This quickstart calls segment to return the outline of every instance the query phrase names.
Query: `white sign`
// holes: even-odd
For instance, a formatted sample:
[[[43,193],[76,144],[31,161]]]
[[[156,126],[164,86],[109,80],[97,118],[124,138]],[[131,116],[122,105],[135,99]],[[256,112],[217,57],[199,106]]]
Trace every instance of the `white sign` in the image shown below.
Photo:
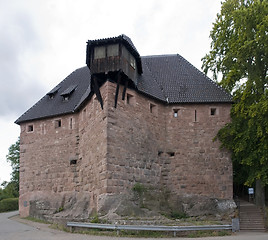
[[[248,194],[254,194],[254,188],[248,188]]]

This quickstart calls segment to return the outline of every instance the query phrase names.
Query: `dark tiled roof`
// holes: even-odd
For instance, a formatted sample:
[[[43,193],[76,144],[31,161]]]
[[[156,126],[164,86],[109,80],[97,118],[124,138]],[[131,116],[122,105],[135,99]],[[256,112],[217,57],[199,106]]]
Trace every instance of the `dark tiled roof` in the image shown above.
[[[141,58],[143,67],[143,74],[138,76],[137,83],[137,91],[169,104],[180,103],[210,103],[231,102],[231,95],[229,94],[183,58],[179,55],[164,55],[160,56],[147,56]],[[83,67],[76,70],[72,73],[31,108],[20,117],[16,122],[18,124],[22,122],[70,113],[77,111],[81,105],[91,94],[91,79],[88,67]],[[64,101],[62,94],[69,92],[69,100]]]
[[[142,57],[142,64],[144,69],[144,73],[138,81],[138,89],[152,96],[169,103],[186,103],[219,102],[231,102],[231,95],[228,93],[182,57],[178,55],[172,55],[152,56]],[[153,83],[156,86],[152,86]]]
[[[80,102],[85,93],[90,87],[90,72],[87,67],[83,67],[76,70],[67,77],[52,90],[47,94],[27,111],[18,119],[17,118],[16,123],[49,117],[56,116],[73,112],[76,110],[77,106]],[[71,87],[77,85],[76,89],[72,92],[68,100],[64,101],[62,94],[66,92]],[[49,93],[54,93],[53,98],[49,97]],[[55,89],[58,89],[55,94],[54,91]]]

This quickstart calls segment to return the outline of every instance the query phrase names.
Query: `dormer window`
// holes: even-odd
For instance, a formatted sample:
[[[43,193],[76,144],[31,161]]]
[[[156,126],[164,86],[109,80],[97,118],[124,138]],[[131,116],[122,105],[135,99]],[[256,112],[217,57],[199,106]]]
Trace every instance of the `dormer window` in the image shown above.
[[[57,86],[54,88],[49,92],[46,94],[48,95],[50,99],[54,99],[55,96],[60,88],[60,86]]]
[[[71,95],[75,90],[77,86],[78,85],[71,85],[71,86],[67,88],[64,92],[61,93],[61,97],[62,96],[64,101],[68,101]]]

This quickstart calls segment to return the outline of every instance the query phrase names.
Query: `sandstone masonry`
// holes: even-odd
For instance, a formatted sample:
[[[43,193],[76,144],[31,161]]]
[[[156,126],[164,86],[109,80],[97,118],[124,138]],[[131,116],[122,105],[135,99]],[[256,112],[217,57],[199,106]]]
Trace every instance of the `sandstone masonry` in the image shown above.
[[[205,196],[210,198],[232,200],[232,165],[229,152],[219,148],[219,141],[212,141],[218,130],[229,121],[230,104],[178,104],[170,106],[148,98],[132,90],[127,90],[127,98],[118,102],[118,108],[113,107],[115,84],[108,81],[101,87],[101,92],[104,99],[104,110],[101,110],[99,103],[94,97],[78,113],[21,124],[21,157],[20,180],[20,213],[23,217],[31,214],[31,204],[35,205],[32,214],[39,212],[40,216],[56,213],[61,207],[66,209],[66,217],[85,217],[103,208],[103,197],[130,192],[135,184],[139,183],[157,188],[168,188],[175,199],[184,196]],[[41,207],[35,204],[42,201]],[[173,116],[176,111],[178,116]]]

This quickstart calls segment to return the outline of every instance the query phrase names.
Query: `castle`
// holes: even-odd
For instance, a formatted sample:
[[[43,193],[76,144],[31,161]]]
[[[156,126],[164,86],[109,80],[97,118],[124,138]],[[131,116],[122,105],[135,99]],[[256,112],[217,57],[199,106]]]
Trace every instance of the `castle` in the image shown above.
[[[199,214],[209,214],[213,211],[227,212],[233,197],[232,164],[229,151],[220,148],[220,142],[213,140],[220,128],[230,121],[231,96],[178,54],[141,57],[131,40],[125,34],[117,37],[87,41],[86,66],[74,71],[20,117],[15,122],[21,126],[20,171],[20,194],[19,205],[20,215],[24,217],[29,215],[41,217],[46,215],[61,214],[61,217],[86,219],[93,212],[104,215],[117,206],[117,214],[122,213],[122,208],[136,185],[151,188],[151,193],[168,192],[167,202],[174,208],[193,216],[198,212],[197,208],[206,210]]]

